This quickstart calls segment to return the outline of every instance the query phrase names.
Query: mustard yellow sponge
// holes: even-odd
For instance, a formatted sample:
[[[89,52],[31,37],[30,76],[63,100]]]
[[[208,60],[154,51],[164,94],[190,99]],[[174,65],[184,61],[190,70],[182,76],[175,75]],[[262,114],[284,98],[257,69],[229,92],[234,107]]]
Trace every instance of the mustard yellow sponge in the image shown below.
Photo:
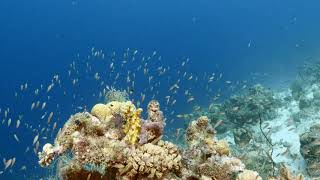
[[[141,115],[142,109],[140,108],[137,109],[131,101],[128,101],[124,103],[125,104],[121,107],[121,111],[123,115],[124,119],[126,119],[126,123],[125,123],[123,128],[124,132],[126,135],[125,140],[132,144],[135,144],[137,141],[140,134],[141,128]]]

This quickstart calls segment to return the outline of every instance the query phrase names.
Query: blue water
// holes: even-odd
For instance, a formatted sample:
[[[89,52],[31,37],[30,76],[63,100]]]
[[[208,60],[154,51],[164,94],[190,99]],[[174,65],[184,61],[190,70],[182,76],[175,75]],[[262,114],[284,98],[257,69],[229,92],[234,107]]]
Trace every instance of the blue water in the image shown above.
[[[42,83],[45,89],[50,82],[54,74],[61,74],[62,80],[67,80],[67,66],[75,60],[78,53],[83,60],[89,54],[92,47],[103,50],[107,55],[115,51],[121,56],[128,48],[151,55],[155,50],[169,66],[178,68],[177,64],[181,64],[181,60],[190,58],[189,72],[202,73],[223,72],[225,80],[237,81],[255,78],[270,87],[279,88],[289,80],[295,78],[297,67],[301,65],[307,60],[317,60],[319,54],[320,36],[319,11],[320,3],[315,0],[303,1],[293,0],[279,1],[273,0],[265,1],[249,0],[245,1],[231,0],[224,1],[214,0],[164,0],[160,1],[148,0],[97,0],[83,1],[57,0],[53,1],[39,0],[22,1],[16,0],[1,0],[0,5],[0,75],[1,79],[0,92],[1,107],[3,111],[8,107],[13,121],[10,129],[4,124],[0,124],[0,158],[9,157],[16,157],[17,161],[11,172],[7,170],[1,175],[0,179],[16,179],[29,177],[40,177],[44,172],[37,167],[37,158],[31,149],[29,153],[24,153],[26,146],[30,145],[35,134],[28,131],[18,130],[14,128],[16,120],[19,114],[23,114],[26,118],[25,122],[35,125],[39,125],[39,118],[43,113],[30,113],[30,106],[34,99],[33,91]],[[98,84],[90,81],[83,81],[88,83],[75,88],[70,85],[62,85],[65,90],[69,92],[66,97],[62,96],[63,90],[51,93],[52,100],[48,107],[51,111],[55,111],[57,102],[61,106],[58,110],[61,124],[76,110],[71,104],[92,106],[99,98],[91,96]],[[80,91],[76,94],[89,95],[82,100],[73,100],[71,91]],[[28,92],[23,93],[19,92],[21,84],[28,82]],[[206,98],[202,97],[199,89],[199,104],[206,104]],[[13,138],[14,132],[19,135],[21,142],[17,143]],[[27,172],[19,170],[22,165],[27,165]],[[168,85],[158,89],[162,93]],[[18,92],[20,97],[14,98],[14,92]],[[45,100],[47,96],[43,95],[38,99]],[[184,111],[181,105],[176,111]],[[119,84],[117,88],[125,88],[124,85]],[[198,91],[192,84],[188,86],[195,88],[195,95]],[[134,68],[127,65],[126,70]]]

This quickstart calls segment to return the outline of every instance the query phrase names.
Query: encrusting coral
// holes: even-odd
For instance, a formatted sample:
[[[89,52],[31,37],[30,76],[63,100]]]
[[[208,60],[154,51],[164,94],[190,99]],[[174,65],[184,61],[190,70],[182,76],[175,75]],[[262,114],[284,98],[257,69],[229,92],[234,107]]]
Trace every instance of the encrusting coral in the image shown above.
[[[48,166],[57,160],[59,176],[62,180],[85,179],[189,179],[191,178],[198,179],[212,178],[218,180],[227,180],[232,178],[245,169],[244,164],[238,159],[231,156],[227,141],[218,141],[215,137],[215,129],[211,126],[208,118],[203,116],[190,123],[186,135],[187,149],[183,150],[179,150],[175,144],[161,139],[165,124],[163,114],[157,101],[151,101],[148,106],[148,116],[147,120],[142,120],[141,115],[142,109],[138,108],[130,101],[121,102],[113,101],[106,104],[98,104],[93,107],[91,112],[77,113],[68,120],[56,138],[54,145],[47,144],[43,147],[43,151],[39,153],[39,164],[44,167]],[[68,152],[72,153],[67,163],[61,163],[64,155]]]
[[[195,121],[192,121],[189,126],[186,133],[186,139],[188,147],[186,151],[184,152],[183,157],[187,169],[188,169],[190,176],[196,177],[199,179],[205,177],[207,177],[218,180],[227,180],[231,179],[238,173],[244,170],[245,168],[244,164],[238,159],[234,157],[230,156],[229,145],[224,141],[217,141],[215,138],[215,131],[211,125],[208,118],[206,116],[202,116]]]

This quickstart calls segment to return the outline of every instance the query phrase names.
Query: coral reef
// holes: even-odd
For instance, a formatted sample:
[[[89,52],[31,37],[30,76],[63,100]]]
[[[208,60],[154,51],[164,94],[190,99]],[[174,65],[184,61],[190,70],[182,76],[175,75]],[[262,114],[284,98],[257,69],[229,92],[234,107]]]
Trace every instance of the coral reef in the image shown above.
[[[296,176],[292,175],[291,171],[284,165],[282,164],[280,167],[279,174],[279,178],[277,179],[284,180],[304,180],[304,179],[303,175],[299,174]]]
[[[311,127],[309,131],[305,133],[300,136],[301,149],[301,153],[305,160],[307,164],[307,170],[310,175],[311,176],[316,177],[320,176],[320,124],[316,124]]]
[[[227,143],[223,141],[217,141],[215,138],[215,131],[211,125],[208,118],[206,116],[202,116],[195,121],[192,121],[189,126],[186,133],[186,139],[188,147],[184,153],[183,156],[184,161],[188,170],[191,171],[190,176],[199,178],[203,177],[207,177],[219,180],[227,180],[233,177],[239,172],[245,169],[244,164],[238,159],[231,156],[230,155],[229,147]]]
[[[215,131],[207,117],[203,116],[190,123],[185,136],[187,144],[187,148],[183,150],[179,150],[175,144],[161,139],[164,125],[165,125],[163,114],[157,101],[151,101],[148,106],[148,116],[147,120],[141,120],[141,113],[142,109],[137,109],[132,102],[128,101],[123,102],[113,101],[106,104],[99,104],[93,107],[91,113],[77,113],[68,120],[60,132],[57,136],[53,145],[47,144],[43,147],[43,151],[39,153],[39,164],[44,167],[50,166],[54,160],[58,161],[57,165],[59,176],[62,180],[85,179],[201,179],[210,178],[218,180],[226,180],[234,178],[245,169],[244,165],[239,159],[232,157],[230,151],[228,143],[222,140],[218,141],[215,137]],[[64,158],[67,153],[71,154],[70,158]]]
[[[233,96],[224,104],[224,108],[227,119],[233,123],[241,127],[246,124],[255,124],[259,122],[259,116],[271,116],[275,108],[279,106],[280,102],[276,97],[275,99],[274,93],[271,91],[258,84],[251,88],[249,88],[247,93],[239,95]]]

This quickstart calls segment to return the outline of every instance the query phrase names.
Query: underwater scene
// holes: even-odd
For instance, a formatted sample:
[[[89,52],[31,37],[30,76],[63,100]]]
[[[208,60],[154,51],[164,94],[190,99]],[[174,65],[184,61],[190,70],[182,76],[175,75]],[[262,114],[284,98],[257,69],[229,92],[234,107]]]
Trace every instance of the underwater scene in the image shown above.
[[[1,0],[0,5],[0,76],[0,180],[173,180],[320,180],[320,2],[315,0],[304,1],[294,0],[243,1],[231,0],[163,0],[159,1],[153,0],[31,0],[27,1]]]

